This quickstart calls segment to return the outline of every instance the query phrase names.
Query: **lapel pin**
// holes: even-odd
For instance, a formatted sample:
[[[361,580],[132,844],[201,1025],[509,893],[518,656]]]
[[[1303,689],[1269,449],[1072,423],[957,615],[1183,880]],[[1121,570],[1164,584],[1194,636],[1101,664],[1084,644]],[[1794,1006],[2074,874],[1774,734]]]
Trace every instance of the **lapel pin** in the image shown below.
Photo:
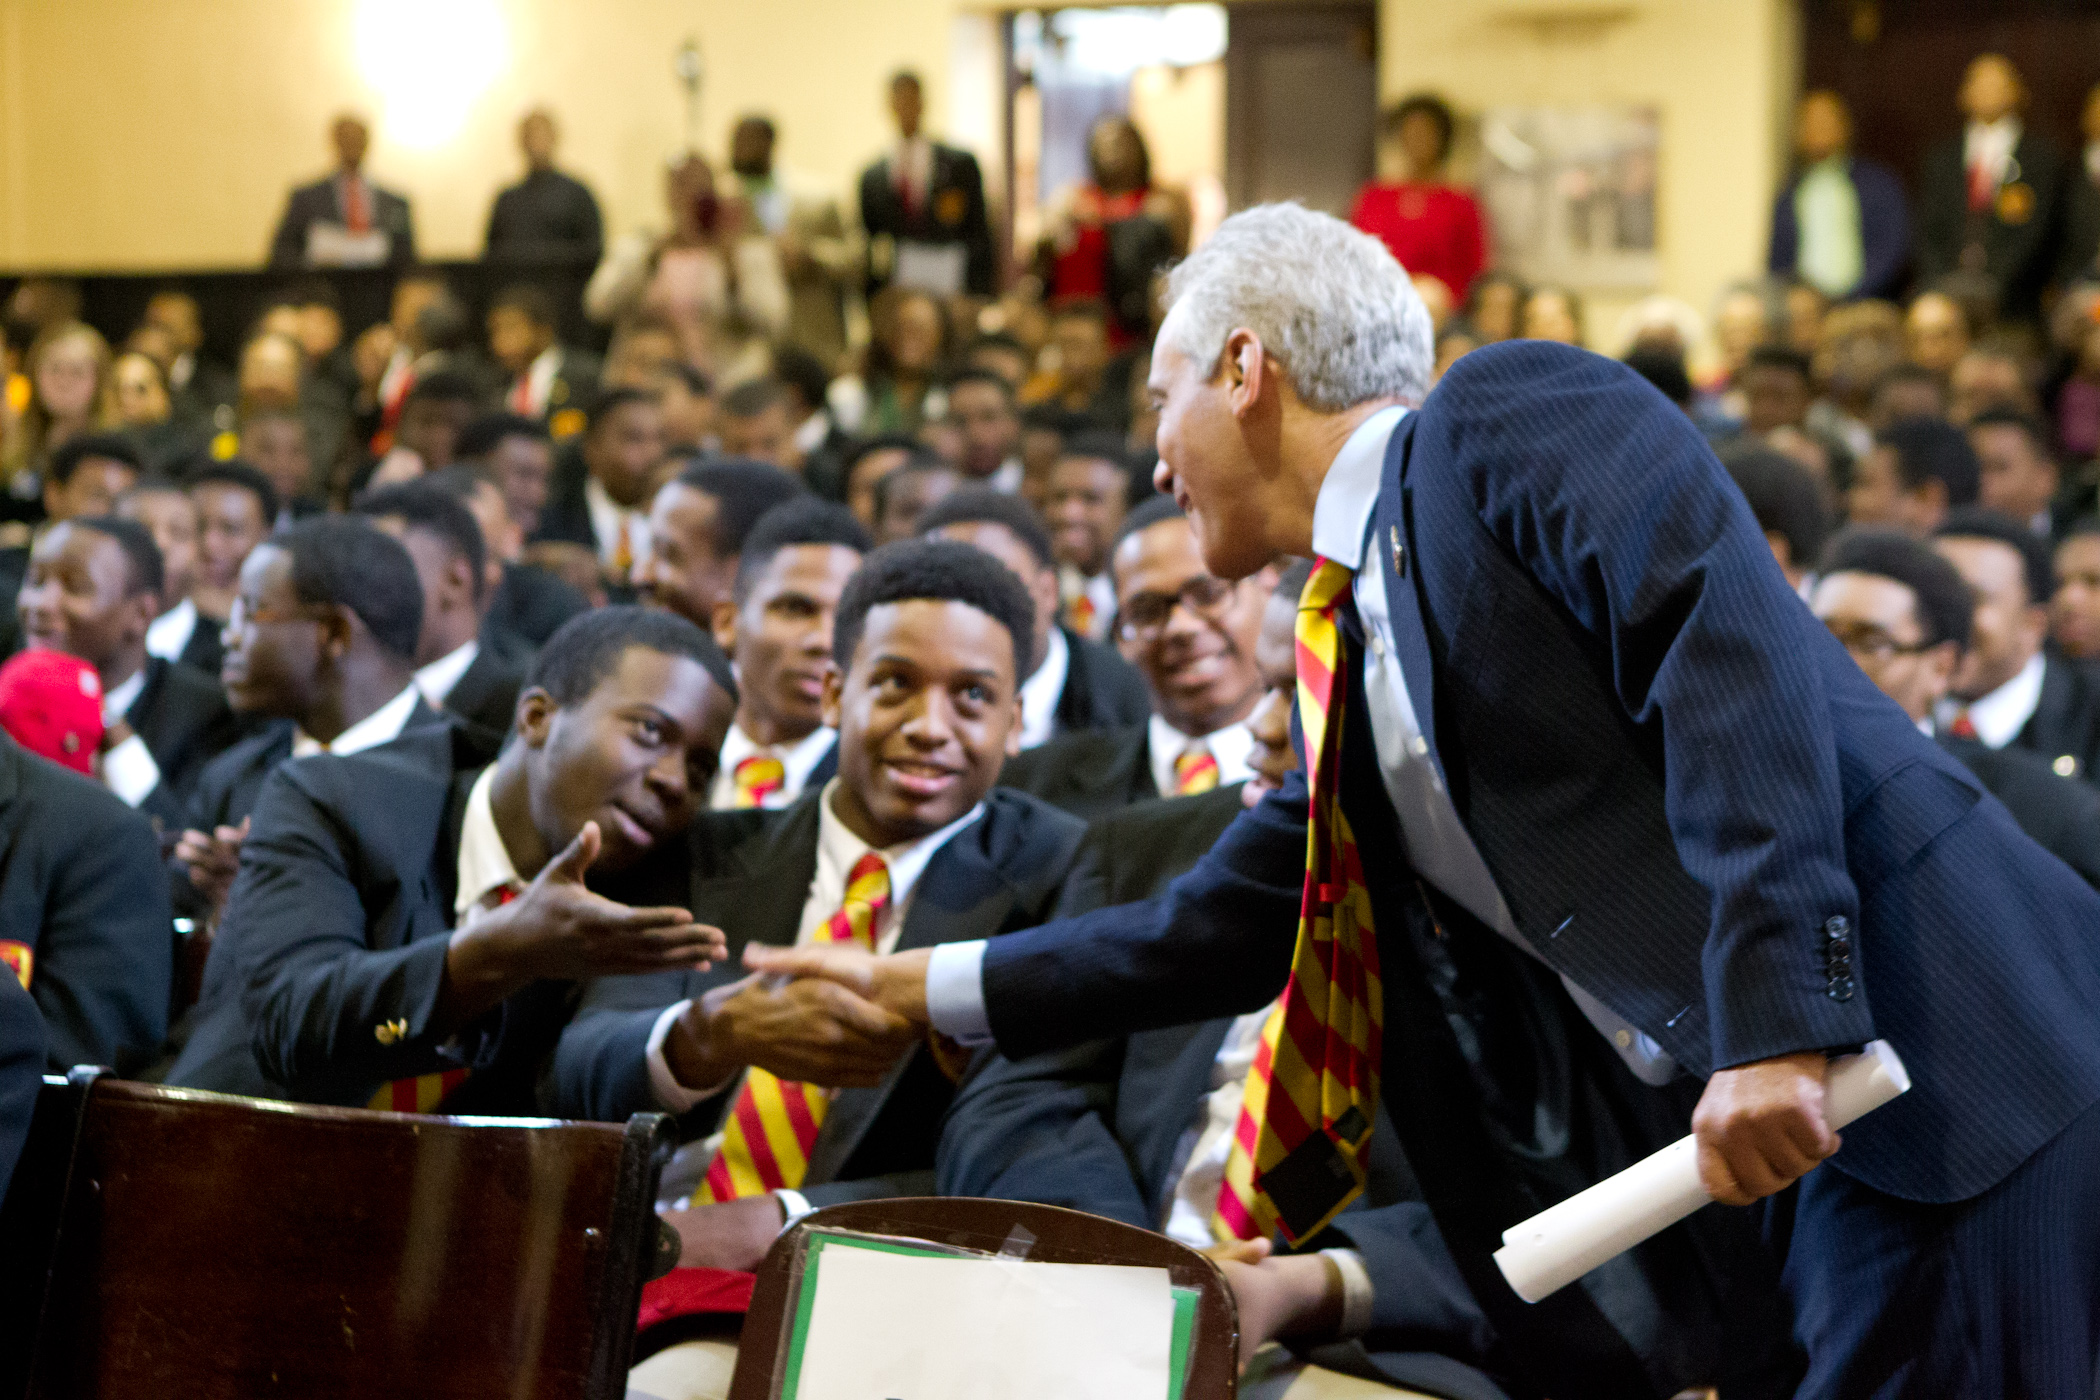
[[[1406,577],[1406,551],[1398,533],[1397,525],[1389,526],[1389,535],[1394,569],[1397,575]]]

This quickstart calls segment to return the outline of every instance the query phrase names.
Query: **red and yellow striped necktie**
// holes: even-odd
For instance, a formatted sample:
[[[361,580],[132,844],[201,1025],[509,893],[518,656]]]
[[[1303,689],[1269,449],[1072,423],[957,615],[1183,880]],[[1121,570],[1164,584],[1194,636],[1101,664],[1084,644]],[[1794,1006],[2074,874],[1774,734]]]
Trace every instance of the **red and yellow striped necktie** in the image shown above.
[[[721,1145],[707,1172],[698,1198],[704,1203],[716,1203],[801,1185],[806,1176],[809,1157],[827,1112],[832,1090],[781,1079],[755,1066],[749,1072],[725,1120]],[[871,952],[876,946],[876,924],[890,900],[889,872],[882,856],[871,851],[858,860],[849,874],[842,906],[814,935],[819,943],[855,943]]]
[[[1382,994],[1371,904],[1356,843],[1337,796],[1349,656],[1335,616],[1351,585],[1352,571],[1322,558],[1302,593],[1297,621],[1298,708],[1308,762],[1309,804],[1307,870],[1290,981],[1267,1022],[1250,1072],[1212,1227],[1220,1240],[1267,1238],[1279,1231],[1294,1244],[1318,1232],[1363,1189],[1371,1126],[1377,1112],[1382,1048]]]
[[[763,807],[768,799],[783,788],[785,777],[784,763],[777,757],[761,754],[742,759],[732,772],[735,789],[735,807],[739,809]]]
[[[1069,599],[1066,605],[1066,625],[1079,635],[1090,640],[1097,640],[1096,629],[1098,614],[1093,600],[1082,588]]]
[[[1195,795],[1212,791],[1219,785],[1219,766],[1206,744],[1197,744],[1185,750],[1174,762],[1175,796]]]
[[[470,1077],[469,1069],[460,1068],[399,1079],[384,1084],[366,1104],[370,1110],[425,1114],[439,1113],[448,1096]],[[523,893],[523,886],[504,885],[490,891],[482,898],[481,907],[489,911],[507,905]],[[378,1030],[382,1043],[391,1043],[407,1032],[406,1022],[396,1021],[383,1024]]]

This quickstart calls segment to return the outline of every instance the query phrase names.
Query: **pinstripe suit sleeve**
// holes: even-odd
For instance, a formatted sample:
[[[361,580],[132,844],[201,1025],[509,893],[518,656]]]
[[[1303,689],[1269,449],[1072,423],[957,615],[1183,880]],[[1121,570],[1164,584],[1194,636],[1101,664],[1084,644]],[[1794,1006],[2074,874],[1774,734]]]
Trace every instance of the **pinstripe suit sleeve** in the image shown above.
[[[1874,1035],[1865,983],[1846,1001],[1832,998],[1821,932],[1832,917],[1858,925],[1858,894],[1847,866],[1843,800],[1824,668],[1833,642],[1788,588],[1744,502],[1689,421],[1622,365],[1566,347],[1528,342],[1465,357],[1424,407],[1416,427],[1413,471],[1426,491],[1439,479],[1459,481],[1480,524],[1594,639],[1627,716],[1659,741],[1670,830],[1683,867],[1713,893],[1713,915],[1701,952],[1716,1069],[1795,1051],[1854,1045]]]

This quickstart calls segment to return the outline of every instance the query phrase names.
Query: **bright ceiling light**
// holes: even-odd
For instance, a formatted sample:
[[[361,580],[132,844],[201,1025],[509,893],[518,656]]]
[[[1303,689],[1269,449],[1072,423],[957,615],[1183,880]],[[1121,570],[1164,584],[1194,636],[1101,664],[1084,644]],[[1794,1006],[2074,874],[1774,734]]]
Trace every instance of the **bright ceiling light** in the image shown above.
[[[432,148],[455,137],[473,104],[503,70],[509,58],[507,30],[497,0],[360,0],[355,19],[355,50],[360,71],[381,100],[380,125],[390,140],[412,148]]]

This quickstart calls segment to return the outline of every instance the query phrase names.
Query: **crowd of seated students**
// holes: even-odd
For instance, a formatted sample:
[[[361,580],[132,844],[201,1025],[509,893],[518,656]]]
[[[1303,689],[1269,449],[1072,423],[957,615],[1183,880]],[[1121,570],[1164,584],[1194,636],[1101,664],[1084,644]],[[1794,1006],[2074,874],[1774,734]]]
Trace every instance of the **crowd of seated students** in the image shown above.
[[[1264,1011],[1023,1060],[959,1056],[834,984],[746,977],[741,948],[850,939],[883,951],[982,938],[1159,892],[1292,767],[1293,621],[1305,566],[1233,581],[1210,575],[1182,510],[1152,490],[1145,331],[1129,298],[1045,301],[1027,285],[994,296],[971,241],[956,294],[937,297],[835,256],[825,210],[778,204],[768,129],[739,125],[737,206],[779,238],[805,230],[769,339],[745,323],[726,338],[680,279],[764,259],[679,205],[672,231],[628,250],[591,304],[615,317],[603,355],[563,339],[559,309],[528,279],[492,298],[479,331],[443,277],[405,265],[387,319],[349,339],[325,282],[297,282],[257,320],[231,369],[208,357],[193,297],[157,294],[117,355],[49,283],[15,299],[7,346],[24,389],[6,421],[0,544],[0,912],[0,1053],[272,1099],[425,1112],[676,1117],[681,1144],[659,1202],[690,1267],[752,1270],[785,1223],[827,1203],[939,1192],[1067,1204],[1203,1246]],[[1802,174],[1776,215],[1773,279],[1732,289],[1715,311],[1720,370],[1698,373],[1680,314],[1650,316],[1618,350],[1706,432],[1793,587],[1892,701],[1968,766],[2039,844],[2100,886],[2100,272],[2066,254],[2044,319],[2033,250],[1987,228],[1997,283],[1929,285],[1899,307],[1901,195],[1844,154],[1844,113],[1826,93],[1803,103]],[[1441,1395],[1491,1396],[1497,1342],[1439,1241],[1396,1142],[1383,1141],[1368,1202],[1268,1269],[1295,1304],[1250,1326],[1248,1341],[1360,1341],[1363,1356],[1418,1352],[1408,1383]],[[1477,234],[1438,255],[1439,365],[1498,338],[1581,335],[1580,300],[1480,268]],[[922,137],[901,79],[898,150],[872,170],[883,239],[930,241],[923,205],[975,177]],[[1362,214],[1400,244],[1451,233],[1405,226],[1412,187],[1441,182],[1450,113],[1416,100],[1395,117],[1412,175]],[[1832,262],[1816,200],[1849,169],[1868,247]],[[580,211],[535,129],[527,183],[557,224]],[[1972,124],[2004,121],[1992,68],[1964,96]],[[837,308],[868,292],[868,342]],[[1126,180],[1091,197],[1152,207]],[[1478,217],[1439,196],[1437,224]],[[681,166],[681,199],[714,176]]]

